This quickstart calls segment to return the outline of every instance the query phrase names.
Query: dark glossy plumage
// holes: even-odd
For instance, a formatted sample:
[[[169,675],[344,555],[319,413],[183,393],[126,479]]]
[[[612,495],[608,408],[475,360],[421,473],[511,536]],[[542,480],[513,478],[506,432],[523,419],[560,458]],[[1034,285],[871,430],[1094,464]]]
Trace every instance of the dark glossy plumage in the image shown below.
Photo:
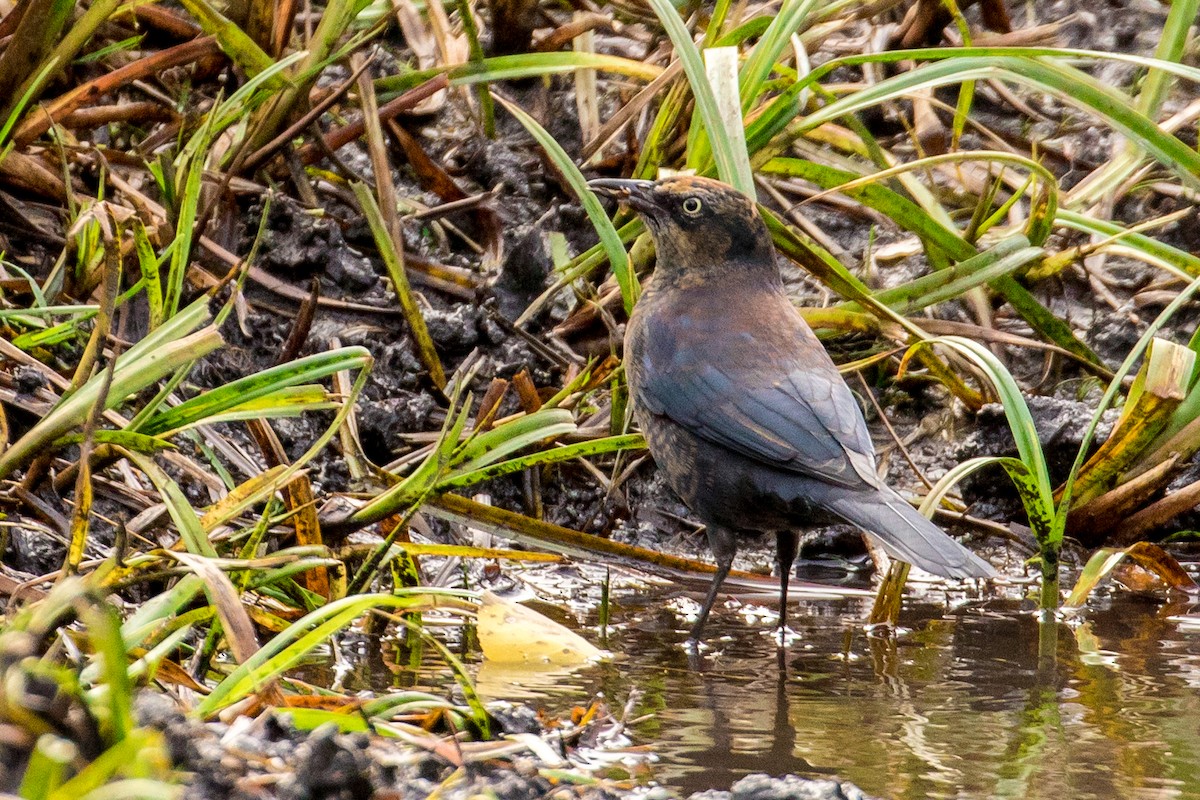
[[[787,581],[797,548],[796,527],[828,519],[849,521],[869,532],[890,555],[946,577],[991,577],[995,570],[918,513],[877,477],[873,445],[857,402],[820,343],[785,295],[768,232],[755,206],[741,194],[717,181],[683,176],[659,181],[596,180],[592,187],[621,197],[644,217],[656,243],[656,272],[632,315],[625,337],[625,366],[637,419],[653,455],[673,488],[705,523],[719,569],[691,637],[697,640],[744,531],[775,532],[781,581],[781,626],[785,624]]]

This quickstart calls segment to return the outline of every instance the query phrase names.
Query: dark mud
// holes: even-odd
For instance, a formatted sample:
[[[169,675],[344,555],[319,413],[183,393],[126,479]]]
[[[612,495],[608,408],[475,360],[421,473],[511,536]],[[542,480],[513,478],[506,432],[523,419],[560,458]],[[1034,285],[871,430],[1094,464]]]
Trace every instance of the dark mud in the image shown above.
[[[433,116],[409,121],[407,128],[467,195],[497,191],[487,210],[498,218],[500,243],[492,260],[435,225],[409,220],[404,229],[413,256],[469,272],[476,289],[467,297],[420,286],[428,327],[448,374],[469,359],[479,365],[468,388],[479,398],[493,379],[527,371],[542,390],[559,387],[565,376],[565,361],[549,358],[496,319],[514,320],[554,279],[549,237],[562,235],[572,256],[593,245],[597,237],[539,148],[515,121],[499,111],[497,139],[486,140],[452,103]],[[224,235],[248,251],[266,213],[257,264],[295,289],[287,295],[252,283],[247,290],[251,306],[244,321],[225,326],[230,345],[203,363],[192,375],[198,387],[214,386],[274,364],[294,325],[295,298],[316,278],[321,297],[379,308],[365,313],[321,307],[302,353],[327,349],[334,343],[366,346],[376,363],[356,412],[366,455],[379,464],[412,450],[411,434],[435,432],[444,420],[445,402],[424,376],[365,226],[333,195],[320,215],[277,193],[268,202],[248,199]],[[625,529],[641,542],[652,529],[670,538],[695,529],[686,511],[656,477],[648,461],[614,492],[606,492],[584,471],[565,466],[545,473],[537,502],[515,477],[480,487],[502,506],[590,532],[609,534]],[[1113,367],[1138,338],[1155,309],[1153,296],[1139,294],[1162,276],[1143,264],[1111,258],[1104,264],[1104,278],[1120,306],[1115,309],[1096,296],[1082,270],[1071,270],[1032,289]],[[1093,380],[1073,364],[1019,348],[997,348],[1021,381],[1046,395],[1030,399],[1056,478],[1064,475],[1096,397]],[[1015,27],[1060,20],[1059,40],[1067,46],[1150,55],[1165,9],[1141,0],[1088,4],[1062,0],[1035,6],[1016,4],[1011,10]],[[1069,151],[1070,157],[1052,165],[1065,185],[1109,158],[1117,139],[1059,101],[1033,97],[1041,119],[1032,129],[1012,130],[1013,138],[1038,139],[1048,158]],[[955,438],[917,444],[917,458],[934,473],[967,456],[1012,454],[1012,444],[1000,414],[988,407],[975,419],[955,418]],[[569,152],[578,156],[582,142],[569,78],[507,86],[505,91],[545,125]],[[809,213],[836,244],[845,263],[860,273],[869,247],[887,243],[897,232],[874,228],[876,221],[817,205]],[[902,437],[931,415],[950,411],[944,391],[880,381],[873,387],[899,419]],[[1003,521],[1020,520],[1022,514],[1006,476],[989,470],[965,484],[975,514]],[[573,361],[620,350],[621,314],[560,338],[558,345]],[[8,561],[31,575],[44,571],[59,558],[61,545],[33,541],[17,529]],[[529,338],[540,339],[591,298],[566,290],[522,328]],[[1171,211],[1184,202],[1149,190],[1132,193],[1116,210],[1116,218],[1131,222]],[[299,456],[329,420],[319,415],[273,423],[289,456]],[[1001,134],[1019,118],[1001,98],[981,87],[973,113]],[[312,464],[319,492],[351,490],[348,473],[331,452]],[[927,270],[923,257],[912,257],[864,275],[873,286],[895,285]],[[419,176],[407,166],[394,173],[400,194],[434,206],[439,198],[421,188]],[[1200,246],[1200,228],[1191,217],[1157,233],[1185,249]],[[1092,71],[1107,83],[1125,86],[1135,75],[1135,65],[1100,61]],[[790,271],[797,303],[820,304],[827,296],[805,276]],[[907,134],[880,118],[875,133],[897,152],[907,152]],[[842,338],[826,342],[839,361],[861,356],[865,342]],[[1164,334],[1186,342],[1200,314],[1188,309]],[[1029,336],[1029,329],[1002,307],[995,322],[999,329]],[[356,142],[338,154],[351,167],[366,167],[366,154]],[[938,315],[963,322],[972,319],[959,301],[939,305]],[[480,218],[466,210],[448,220],[478,236]],[[890,478],[917,489],[914,475],[893,458]],[[600,34],[601,48],[626,49],[629,41]],[[1064,248],[1081,241],[1065,235],[1053,244]],[[963,147],[986,145],[968,132]],[[885,450],[889,439],[876,424],[876,438]],[[1172,96],[1167,108],[1178,108],[1189,98]],[[408,57],[402,45],[394,41],[396,59]],[[842,51],[837,38],[828,44],[830,54]],[[233,438],[245,437],[232,426],[223,426]],[[517,410],[511,396],[500,411]],[[978,24],[974,6],[967,17]]]
[[[408,129],[468,195],[497,191],[487,208],[500,220],[496,263],[439,227],[410,219],[405,225],[406,242],[414,256],[467,272],[473,289],[446,293],[415,277],[429,330],[449,374],[469,359],[478,367],[468,389],[480,397],[492,379],[527,371],[540,390],[563,385],[567,361],[548,357],[508,327],[555,279],[550,237],[561,235],[572,257],[595,243],[595,233],[536,145],[516,122],[499,111],[497,140],[488,140],[451,104],[433,117],[405,122]],[[314,353],[338,344],[366,346],[376,362],[355,414],[367,457],[382,465],[414,448],[413,435],[436,431],[445,419],[446,403],[424,375],[367,230],[332,196],[326,214],[315,214],[295,200],[274,195],[268,207],[258,199],[246,201],[223,234],[247,252],[266,213],[258,265],[293,288],[291,294],[253,283],[246,289],[250,307],[244,322],[231,319],[223,332],[230,344],[192,373],[196,391],[273,366],[294,326],[296,301],[316,279],[321,297],[376,307],[375,312],[322,307],[301,352]],[[450,799],[492,794],[502,799],[569,795],[591,800],[624,795],[626,785],[571,787],[548,780],[531,758],[469,766],[457,782],[445,783],[455,766],[374,735],[297,730],[282,714],[266,714],[245,728],[188,721],[165,696],[143,695],[139,712],[145,724],[165,732],[174,761],[193,776],[189,798],[426,798],[438,787]],[[584,470],[570,464],[543,471],[536,492],[518,476],[474,487],[500,506],[627,542],[706,558],[708,554],[699,526],[646,460],[612,493]],[[908,438],[919,468],[934,479],[963,458],[1015,452],[1001,409],[990,405],[973,417],[960,412],[941,388],[893,382],[880,375],[869,378],[899,435]],[[1116,308],[1095,294],[1083,268],[1073,268],[1032,290],[1112,367],[1117,366],[1162,304],[1149,290],[1162,275],[1139,263],[1110,257],[1102,268]],[[1024,384],[1039,391],[1028,399],[1055,479],[1065,477],[1100,395],[1093,378],[1070,362],[1011,347],[996,348]],[[1041,118],[1029,129],[1003,100],[982,86],[974,110],[984,124],[1011,141],[1036,140],[1066,189],[1111,157],[1117,138],[1055,99],[1030,98]],[[1015,25],[1066,19],[1062,44],[1107,52],[1152,53],[1165,8],[1149,1],[1012,3]],[[818,205],[808,212],[839,248],[839,257],[873,286],[895,285],[927,270],[922,256],[868,271],[868,248],[901,238],[896,231],[873,229],[877,221]],[[569,78],[504,88],[576,157],[583,146]],[[864,797],[849,783],[751,776],[725,789],[693,795],[694,800],[757,800]],[[812,577],[861,579],[866,566],[860,536],[851,530],[807,531],[803,554]],[[5,563],[28,576],[49,573],[62,563],[63,542],[18,522],[9,528]],[[972,514],[1006,524],[1024,519],[1009,479],[997,470],[980,473],[962,486]],[[597,354],[619,353],[622,319],[614,314],[555,342],[578,364]],[[1117,206],[1115,218],[1130,223],[1183,208],[1186,201],[1147,190],[1135,192]],[[566,289],[522,330],[539,340],[595,297]],[[290,458],[301,454],[330,420],[313,416],[271,422]],[[317,494],[356,489],[342,460],[329,451],[310,465]],[[916,489],[920,485],[865,402],[893,484]],[[1200,229],[1194,213],[1157,234],[1189,252],[1200,249]],[[394,175],[400,194],[432,206],[440,202],[408,167]],[[789,270],[789,286],[799,304],[819,305],[828,299],[810,278]],[[882,116],[867,120],[896,153],[912,152],[900,127]],[[1128,85],[1137,71],[1133,65],[1105,62],[1093,70],[1106,84]],[[1200,316],[1192,307],[1175,319],[1164,335],[1186,343]],[[847,337],[828,342],[838,361],[851,361],[870,344]],[[769,543],[741,554],[738,567],[769,570]],[[128,519],[138,511],[100,497],[96,509],[112,519]],[[481,239],[486,232],[477,215],[462,211],[449,220]],[[1000,330],[1030,336],[1027,326],[1002,307],[995,322]],[[963,304],[949,301],[936,309],[946,319],[971,320]],[[986,542],[1000,564],[1018,563],[1003,540]],[[361,147],[352,143],[340,155],[360,169],[367,163]],[[455,541],[463,532],[431,522],[433,533]],[[1064,234],[1050,244],[1066,249],[1084,240]],[[1167,111],[1180,109],[1194,97],[1172,96]],[[247,441],[238,426],[220,426],[234,440]],[[624,167],[627,153],[605,165],[610,173]],[[968,132],[963,147],[987,144]],[[1174,529],[1194,528],[1196,520],[1184,517]],[[518,410],[511,396],[501,413]],[[866,28],[847,31],[843,45]],[[1176,483],[1196,477],[1193,466]],[[395,43],[401,61],[410,54]]]
[[[451,800],[465,800],[482,796],[505,800],[534,800],[551,797],[581,800],[616,800],[630,796],[634,784],[627,780],[601,779],[577,786],[556,777],[552,768],[532,753],[454,764],[442,757],[371,732],[343,733],[331,722],[308,732],[297,728],[286,711],[269,711],[252,720],[243,716],[233,724],[197,722],[181,713],[173,701],[159,693],[145,692],[139,696],[135,709],[139,723],[164,735],[172,762],[187,775],[187,797],[195,800],[424,800],[434,795]],[[851,784],[789,776],[777,779],[758,774],[741,779],[727,791],[695,793],[692,800],[868,800]],[[504,726],[504,733],[536,734],[552,742],[555,737],[533,715],[518,708]],[[665,789],[645,787],[636,792],[643,800],[667,800],[680,796]]]

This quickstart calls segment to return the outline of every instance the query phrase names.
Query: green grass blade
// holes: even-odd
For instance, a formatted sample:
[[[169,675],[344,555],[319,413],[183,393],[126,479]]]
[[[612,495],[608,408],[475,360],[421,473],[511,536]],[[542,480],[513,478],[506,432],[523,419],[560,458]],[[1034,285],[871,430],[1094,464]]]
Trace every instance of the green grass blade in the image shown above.
[[[1032,491],[1029,497],[1035,507],[1040,500],[1040,495],[1036,492],[1037,480],[1036,476],[1025,463],[1016,458],[995,456],[984,456],[966,460],[952,467],[928,492],[919,507],[919,511],[924,515],[929,516],[938,508],[952,489],[966,477],[988,466],[997,465],[1005,469],[1010,476],[1018,476],[1020,480],[1014,477],[1014,483],[1022,497],[1023,503],[1028,510],[1030,504],[1026,502],[1026,492]]]
[[[446,383],[444,369],[429,332],[423,315],[411,289],[403,259],[402,242],[395,241],[371,189],[363,183],[354,182],[352,188],[370,228],[378,251],[386,267],[404,317],[409,326],[419,358],[428,371],[432,381],[440,390]]]
[[[483,49],[480,43],[478,27],[469,0],[456,0],[463,32],[467,40],[469,55],[471,62],[478,70],[484,59]],[[490,90],[486,84],[478,84],[474,90],[479,103],[485,137],[490,139],[495,137],[495,117],[493,100]]]
[[[1025,321],[1042,337],[1084,360],[1101,367],[1105,367],[1103,360],[1090,348],[1078,339],[1068,324],[1054,315],[1042,304],[1019,282],[1011,276],[1003,276],[993,281],[993,286]]]
[[[223,52],[249,75],[254,76],[270,69],[275,63],[271,56],[264,51],[239,27],[223,15],[206,0],[181,0],[184,6],[197,20],[205,33],[215,36]],[[280,77],[274,77],[270,85],[272,90],[283,90],[287,85],[287,81]]]
[[[803,159],[778,157],[766,162],[759,170],[764,173],[799,178],[816,184],[824,190],[836,190],[872,209],[879,211],[899,226],[915,234],[927,245],[935,246],[953,260],[964,260],[977,255],[978,251],[957,232],[940,224],[914,202],[884,185],[872,182],[846,188],[846,184],[858,181],[864,175]]]
[[[377,79],[374,84],[382,102],[390,100],[402,93],[442,74],[446,74],[453,85],[465,85],[540,77],[568,73],[584,69],[621,75],[648,82],[662,74],[660,67],[626,58],[611,55],[570,51],[572,52],[530,53],[485,58],[481,62],[451,65],[409,72]]]
[[[1121,243],[1134,249],[1143,251],[1154,259],[1161,261],[1192,277],[1200,276],[1200,257],[1143,234],[1129,231],[1121,224],[1088,216],[1066,209],[1059,209],[1056,218],[1057,223],[1072,229],[1103,237],[1119,237]]]
[[[220,347],[224,342],[219,333],[210,327],[168,344],[156,352],[137,358],[131,357],[132,350],[119,358],[106,394],[106,409],[112,408],[171,373],[180,365],[194,360]],[[0,455],[0,475],[7,474],[72,429],[83,424],[100,394],[105,381],[105,373],[98,373],[78,390],[63,400],[20,439]]]
[[[1196,25],[1198,12],[1200,12],[1200,0],[1173,0],[1154,56],[1159,62],[1174,63],[1181,61],[1185,53],[1190,31]],[[1159,66],[1150,68],[1143,81],[1136,103],[1137,111],[1149,117],[1157,115],[1170,88],[1174,75]]]
[[[196,714],[206,717],[224,707],[241,699],[297,664],[314,648],[325,644],[332,635],[341,630],[372,608],[393,609],[399,611],[419,611],[437,607],[439,598],[450,599],[464,597],[462,592],[430,588],[393,595],[376,594],[352,596],[333,601],[306,615],[273,638],[219,683],[210,695],[197,705]]]
[[[256,400],[280,391],[311,383],[339,371],[362,369],[370,362],[370,354],[365,348],[354,346],[312,355],[250,375],[204,393],[168,410],[152,416],[140,428],[140,432],[150,435],[161,435],[200,423],[218,415],[253,404]]]
[[[756,196],[752,183],[748,185],[739,175],[736,157],[721,120],[719,108],[708,81],[704,65],[699,51],[678,12],[667,0],[647,0],[649,4],[663,25],[683,66],[712,149],[719,178],[750,197]]]
[[[175,525],[188,552],[210,558],[218,558],[217,553],[200,524],[199,518],[178,484],[160,467],[149,457],[133,451],[125,451],[126,457],[151,480],[164,503],[172,520]]]
[[[741,71],[741,89],[743,112],[749,113],[764,90],[765,83],[780,56],[788,46],[791,35],[800,31],[817,5],[816,0],[784,0],[778,12],[771,21],[767,29],[751,51]]]
[[[515,105],[502,98],[498,98],[507,111],[518,120],[542,147],[578,197],[600,239],[600,244],[609,260],[620,288],[626,313],[631,312],[637,300],[640,288],[632,269],[632,265],[621,238],[598,199],[588,186],[586,180],[573,161],[559,143],[531,116]]]
[[[1162,131],[1155,122],[1136,110],[1128,97],[1079,70],[1051,60],[1012,56],[963,56],[932,63],[893,77],[834,102],[798,122],[791,129],[797,135],[847,115],[924,90],[971,81],[994,79],[1015,81],[1050,94],[1093,115],[1138,144],[1191,186],[1200,186],[1200,156],[1179,139]],[[791,121],[768,109],[747,132],[748,147],[753,152],[762,147]],[[815,70],[806,80],[798,82],[797,86],[814,81],[820,72]]]
[[[626,434],[597,439],[554,448],[480,467],[469,468],[468,464],[453,472],[437,484],[437,491],[445,491],[469,485],[533,467],[584,457],[628,450],[645,448],[645,441],[641,434]]]
[[[1037,502],[1030,518],[1040,542],[1050,537],[1055,506],[1048,468],[1031,412],[1020,389],[1011,374],[991,351],[977,342],[957,336],[947,336],[933,339],[923,345],[936,344],[949,347],[970,360],[982,371],[995,390],[1002,405],[1019,454],[1019,462],[1027,468],[1032,478],[1032,496]]]
[[[926,307],[958,297],[975,287],[990,283],[1001,277],[1008,275],[1042,258],[1044,252],[1041,248],[1029,247],[1025,236],[1017,235],[1004,240],[991,249],[949,268],[931,273],[899,286],[878,292],[874,296],[876,300],[887,305],[899,314],[910,315]],[[846,309],[853,311],[863,310],[856,304],[846,304]]]

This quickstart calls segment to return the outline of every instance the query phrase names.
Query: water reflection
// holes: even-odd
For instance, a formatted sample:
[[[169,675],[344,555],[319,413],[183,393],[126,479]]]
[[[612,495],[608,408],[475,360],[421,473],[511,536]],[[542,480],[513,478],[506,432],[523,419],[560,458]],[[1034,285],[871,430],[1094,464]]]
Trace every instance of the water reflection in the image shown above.
[[[659,756],[654,779],[684,791],[723,787],[749,772],[837,775],[878,796],[900,798],[1200,798],[1200,634],[1179,628],[1180,611],[1130,599],[1085,614],[1081,623],[1059,624],[1056,663],[1038,663],[1038,629],[1032,614],[1014,607],[975,608],[948,616],[942,606],[920,605],[905,609],[900,636],[867,636],[856,623],[867,611],[855,602],[804,606],[794,617],[801,638],[781,656],[767,628],[724,610],[709,623],[713,647],[698,664],[689,664],[679,620],[664,608],[663,596],[626,597],[605,646],[626,658],[527,688],[542,695],[539,704],[556,714],[601,692],[619,709],[633,688],[640,692],[635,715],[653,714],[634,731],[641,742],[652,743]]]

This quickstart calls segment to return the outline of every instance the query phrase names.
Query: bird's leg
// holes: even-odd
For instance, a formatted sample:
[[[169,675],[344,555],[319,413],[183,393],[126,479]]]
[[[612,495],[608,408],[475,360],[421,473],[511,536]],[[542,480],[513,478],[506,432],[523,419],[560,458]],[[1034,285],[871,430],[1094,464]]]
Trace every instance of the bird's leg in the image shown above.
[[[733,559],[737,551],[736,532],[709,524],[706,529],[707,537],[716,562],[716,571],[710,588],[697,619],[689,635],[688,644],[694,646],[699,644],[705,624],[722,584],[730,571]]]
[[[781,635],[780,642],[783,643],[782,635],[786,630],[788,588],[793,564],[798,552],[799,542],[799,535],[794,531],[776,531],[777,551],[776,560],[779,573],[780,587],[779,630]]]

